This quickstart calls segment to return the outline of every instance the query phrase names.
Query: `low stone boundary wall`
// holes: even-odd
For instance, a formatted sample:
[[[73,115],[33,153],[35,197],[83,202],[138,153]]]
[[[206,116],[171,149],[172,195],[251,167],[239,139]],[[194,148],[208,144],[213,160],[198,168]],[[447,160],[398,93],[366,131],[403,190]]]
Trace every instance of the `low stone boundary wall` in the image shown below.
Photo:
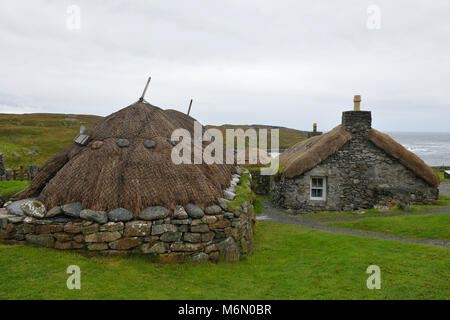
[[[63,215],[52,217],[37,218],[32,216],[10,214],[6,209],[0,209],[0,239],[6,244],[22,243],[31,244],[36,246],[66,250],[78,250],[96,252],[106,255],[137,253],[153,255],[162,262],[180,262],[193,261],[197,262],[212,261],[238,261],[241,255],[251,253],[253,245],[253,226],[255,222],[253,204],[244,201],[234,212],[229,211],[227,204],[229,200],[221,198],[216,205],[203,209],[188,203],[185,207],[177,206],[173,211],[162,207],[151,207],[143,211],[135,220],[123,221],[99,220],[94,211],[90,212],[97,221],[90,221],[80,218]],[[224,194],[229,194],[234,190],[232,185]],[[81,218],[84,212],[89,210],[81,210]]]

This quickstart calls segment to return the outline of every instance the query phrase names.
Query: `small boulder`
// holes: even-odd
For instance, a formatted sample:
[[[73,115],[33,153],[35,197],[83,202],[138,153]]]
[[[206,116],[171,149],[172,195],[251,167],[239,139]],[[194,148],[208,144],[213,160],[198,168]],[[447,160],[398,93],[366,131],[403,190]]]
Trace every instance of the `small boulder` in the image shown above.
[[[226,200],[230,200],[230,201],[234,199],[236,196],[236,194],[235,193],[228,190],[225,190],[224,193],[224,197]]]
[[[209,215],[211,215],[220,214],[222,211],[221,207],[217,205],[213,205],[205,208],[205,213]]]
[[[228,204],[230,201],[231,200],[227,200],[223,198],[218,198],[217,201],[219,205],[222,209],[226,211],[227,209],[228,211]]]
[[[152,140],[147,140],[144,142],[144,146],[149,149],[155,148],[156,144],[156,142]]]
[[[78,218],[80,217],[80,213],[82,209],[82,204],[79,202],[74,202],[76,203],[72,203],[61,206],[61,209],[65,215],[66,215]]]
[[[80,211],[80,218],[87,220],[96,222],[100,224],[103,224],[107,222],[108,221],[108,217],[106,212],[102,211],[96,211],[87,209]]]
[[[53,208],[46,213],[45,217],[50,218],[48,217],[53,217],[63,214],[63,212],[60,206],[57,206]]]
[[[201,253],[194,254],[192,257],[192,261],[198,263],[203,263],[208,261],[209,259],[209,255],[203,252],[199,252]]]
[[[28,201],[32,201],[36,199],[33,198],[27,198],[29,199],[25,199],[12,202],[6,206],[6,210],[7,210],[9,214],[11,214],[23,216],[25,215],[21,207],[21,205]]]
[[[125,147],[129,147],[130,145],[130,143],[128,139],[118,139],[117,141],[117,145],[122,148]]]
[[[169,210],[167,208],[160,206],[152,206],[143,210],[139,215],[139,217],[145,220],[153,220],[162,219],[166,218],[169,214]]]
[[[45,205],[41,202],[37,200],[28,200],[21,205],[21,208],[26,215],[37,218],[44,218],[46,213],[46,209]]]
[[[188,215],[192,218],[197,219],[201,219],[204,215],[204,213],[202,209],[195,205],[191,203],[190,203],[185,206]]]
[[[115,222],[124,221],[128,221],[132,219],[133,219],[133,213],[123,208],[116,208],[108,213],[107,215],[109,220]]]
[[[187,219],[188,217],[188,215],[183,206],[177,205],[174,209],[174,213],[173,218],[176,219]]]

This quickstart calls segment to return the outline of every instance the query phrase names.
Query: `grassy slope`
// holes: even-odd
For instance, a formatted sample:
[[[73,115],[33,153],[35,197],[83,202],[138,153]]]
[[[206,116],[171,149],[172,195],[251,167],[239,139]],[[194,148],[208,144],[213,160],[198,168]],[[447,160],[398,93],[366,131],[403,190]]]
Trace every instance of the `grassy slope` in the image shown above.
[[[342,235],[308,229],[298,226],[259,222],[256,228],[254,254],[237,263],[229,263],[193,265],[164,265],[147,262],[144,257],[122,258],[118,257],[110,258],[103,257],[87,258],[75,253],[21,246],[0,246],[0,298],[6,299],[93,299],[258,299],[449,299],[449,266],[450,250],[443,248]],[[381,267],[382,290],[367,290],[365,269],[372,263]],[[80,265],[82,274],[81,290],[67,290],[65,269],[72,264]]]
[[[226,129],[235,129],[240,128],[246,130],[250,128],[261,129],[268,129],[267,140],[268,147],[272,146],[271,145],[270,133],[270,129],[275,128],[279,128],[279,148],[287,148],[302,140],[306,139],[307,132],[289,128],[261,125],[234,125],[227,124],[220,126],[206,126],[209,128],[214,128],[219,129],[222,133],[224,137],[225,142],[225,137]],[[248,145],[248,143],[245,144]]]
[[[328,225],[344,228],[367,231],[420,239],[443,239],[450,240],[450,213],[448,214],[436,214],[417,216],[402,216],[386,218],[367,218],[355,221],[347,222],[341,222],[325,223]]]
[[[30,181],[0,181],[0,199],[7,200],[14,194],[24,189],[28,186],[29,182]]]
[[[34,163],[41,165],[51,157],[72,143],[74,138],[78,134],[81,125],[89,128],[97,122],[102,117],[87,115],[49,114],[25,114],[21,115],[11,114],[0,114],[0,153],[4,154],[5,167],[17,169],[21,165],[27,166],[31,164],[31,157],[25,153],[31,150],[35,150],[39,155],[34,158]],[[15,151],[20,156],[12,156]]]
[[[89,128],[102,118],[98,116],[86,115],[54,114],[25,114],[21,115],[13,114],[0,114],[0,153],[3,153],[6,167],[16,169],[21,165],[27,166],[31,164],[31,158],[26,153],[31,150],[36,150],[39,155],[35,157],[34,163],[41,165],[52,156],[72,143],[74,138],[78,133],[81,125]],[[280,128],[280,147],[285,148],[290,146],[301,140],[305,139],[306,132],[287,128]],[[226,128],[238,128],[248,129],[249,127],[260,128],[271,128],[267,126],[254,125],[250,126],[239,126],[226,125],[217,127],[224,132]],[[18,153],[20,156],[13,156],[12,153]]]

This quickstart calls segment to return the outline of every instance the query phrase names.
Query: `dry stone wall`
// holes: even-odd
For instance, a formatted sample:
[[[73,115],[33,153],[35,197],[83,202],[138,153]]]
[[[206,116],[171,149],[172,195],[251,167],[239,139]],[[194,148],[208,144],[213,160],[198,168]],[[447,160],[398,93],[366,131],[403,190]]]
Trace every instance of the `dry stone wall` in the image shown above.
[[[244,202],[232,213],[228,208],[229,199],[220,198],[215,205],[203,209],[191,204],[176,207],[172,210],[157,206],[144,209],[136,219],[125,209],[119,208],[107,213],[83,209],[79,202],[50,209],[42,218],[42,209],[31,204],[39,202],[32,199],[9,205],[7,209],[0,209],[0,237],[4,243],[26,243],[38,246],[66,250],[84,250],[108,255],[138,253],[153,255],[162,262],[209,261],[238,261],[241,255],[251,253],[253,246],[254,209],[251,203]],[[233,193],[238,175],[233,177],[232,186],[226,190],[228,196]]]

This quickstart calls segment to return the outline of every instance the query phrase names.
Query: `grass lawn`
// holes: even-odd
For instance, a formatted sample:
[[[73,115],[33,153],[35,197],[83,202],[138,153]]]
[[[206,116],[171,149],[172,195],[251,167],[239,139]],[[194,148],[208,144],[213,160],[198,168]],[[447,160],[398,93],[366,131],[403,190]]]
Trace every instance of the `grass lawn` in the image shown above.
[[[381,233],[406,237],[420,239],[439,239],[446,240],[450,239],[450,213],[448,214],[435,214],[416,216],[403,216],[383,218],[366,218],[359,220],[347,222],[330,222],[324,224],[343,228]]]
[[[73,252],[61,251],[23,246],[12,246],[0,245],[0,299],[220,299],[450,299],[450,250],[445,248],[330,233],[296,226],[264,222],[258,222],[255,234],[255,252],[242,261],[236,263],[167,265],[149,263],[143,255],[128,258],[114,257],[98,257],[88,258]],[[81,267],[81,290],[67,290],[66,285],[66,268],[73,264]],[[377,264],[381,269],[381,290],[368,290],[365,283],[369,275],[365,273],[368,265]]]
[[[0,181],[0,199],[6,200],[8,199],[14,194],[24,189],[28,186],[29,182],[30,181]]]

